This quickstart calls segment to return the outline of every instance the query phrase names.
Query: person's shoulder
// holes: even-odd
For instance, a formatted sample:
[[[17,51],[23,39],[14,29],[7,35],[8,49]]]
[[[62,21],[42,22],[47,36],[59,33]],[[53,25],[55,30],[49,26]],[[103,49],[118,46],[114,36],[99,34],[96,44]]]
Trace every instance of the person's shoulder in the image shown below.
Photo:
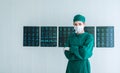
[[[75,36],[75,33],[71,33],[70,35],[69,33],[69,38],[71,38]]]
[[[94,35],[88,32],[85,32],[86,36],[90,38],[94,38]]]

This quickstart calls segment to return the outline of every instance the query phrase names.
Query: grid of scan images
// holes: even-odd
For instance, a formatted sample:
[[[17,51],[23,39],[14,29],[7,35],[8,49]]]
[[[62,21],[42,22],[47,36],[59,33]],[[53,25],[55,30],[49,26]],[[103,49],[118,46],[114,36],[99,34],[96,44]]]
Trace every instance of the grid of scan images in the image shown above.
[[[67,41],[68,36],[74,32],[74,28],[72,27],[59,27],[59,47],[64,47],[65,45],[66,40]]]
[[[41,27],[41,47],[53,47],[57,46],[57,27]]]
[[[59,27],[59,47],[64,47],[68,37],[70,34],[74,33],[74,28],[72,27]],[[94,27],[85,27],[85,32],[86,32],[90,33],[94,35]]]
[[[71,26],[58,26],[60,27],[54,26],[24,26],[23,29],[23,46],[33,46],[48,47],[64,47],[68,37],[70,34],[74,33],[74,28]],[[114,26],[97,26],[96,29],[96,37],[95,36],[95,27],[93,26],[89,26],[85,27],[85,32],[86,32],[90,33],[94,35],[94,39],[96,38],[96,43],[96,47],[114,47]],[[57,34],[58,32],[58,36]],[[58,42],[58,46],[57,44]]]
[[[108,26],[110,27],[97,27],[96,30],[97,34],[96,35],[96,47],[114,47],[114,27],[110,26],[112,27]]]
[[[23,34],[24,32],[23,37],[23,45],[26,46],[39,46],[39,27],[33,26],[25,26],[24,29]]]

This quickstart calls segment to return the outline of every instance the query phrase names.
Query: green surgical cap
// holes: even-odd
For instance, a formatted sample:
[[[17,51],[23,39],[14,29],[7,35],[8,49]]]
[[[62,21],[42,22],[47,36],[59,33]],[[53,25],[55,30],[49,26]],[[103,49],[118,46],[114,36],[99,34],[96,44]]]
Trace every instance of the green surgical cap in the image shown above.
[[[73,22],[79,21],[84,22],[85,22],[85,17],[79,14],[78,14],[74,16]]]

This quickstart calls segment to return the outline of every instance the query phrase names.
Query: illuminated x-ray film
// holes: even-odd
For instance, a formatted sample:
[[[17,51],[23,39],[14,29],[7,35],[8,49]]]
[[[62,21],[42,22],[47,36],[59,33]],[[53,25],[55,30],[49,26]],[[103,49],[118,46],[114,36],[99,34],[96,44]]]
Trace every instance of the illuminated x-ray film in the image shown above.
[[[23,46],[39,46],[39,27],[33,26],[24,26],[23,29]]]
[[[39,42],[40,42],[40,46],[43,47],[56,47],[57,45],[57,27],[55,26],[43,26],[40,28],[37,26],[24,26],[23,29],[23,46],[39,46]],[[96,47],[114,47],[114,27],[112,26],[98,26],[100,27],[96,27]],[[59,38],[58,45],[60,47],[64,47],[65,44],[69,35],[73,33],[74,33],[74,27],[70,26],[65,26],[67,27],[60,26],[62,27],[59,27],[59,36],[58,40]],[[88,26],[86,27],[85,28],[85,32],[87,32],[93,34],[95,38],[95,33],[94,33],[95,31],[93,26]],[[39,31],[41,28],[41,33],[39,33]]]
[[[97,27],[96,30],[96,47],[114,47],[114,27],[112,26],[105,26],[107,27],[103,26],[105,27]]]
[[[88,26],[84,28],[85,32],[87,32],[94,35],[95,38],[95,30],[93,26]]]
[[[41,38],[40,43],[41,41],[41,47],[56,47],[57,45],[57,27],[55,26],[42,26],[41,29]]]
[[[64,47],[68,37],[70,34],[74,33],[74,27],[70,26],[72,27],[67,26],[69,27],[59,27],[59,47]],[[94,35],[94,27],[85,27],[85,32],[86,32],[90,33]]]
[[[67,40],[68,36],[74,32],[74,28],[72,27],[59,27],[59,47],[64,47]]]

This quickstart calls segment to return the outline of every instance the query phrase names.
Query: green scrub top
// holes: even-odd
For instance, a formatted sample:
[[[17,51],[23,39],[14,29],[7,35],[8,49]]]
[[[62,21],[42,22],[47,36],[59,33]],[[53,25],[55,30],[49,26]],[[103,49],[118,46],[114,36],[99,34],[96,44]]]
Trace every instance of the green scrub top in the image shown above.
[[[65,47],[69,47],[70,49],[69,51],[65,50],[64,53],[67,59],[68,59],[67,70],[66,68],[66,73],[90,73],[90,64],[88,58],[90,58],[92,55],[92,53],[94,45],[94,38],[92,34],[85,32],[86,33],[79,34],[73,33],[75,34],[70,35],[65,45]]]

